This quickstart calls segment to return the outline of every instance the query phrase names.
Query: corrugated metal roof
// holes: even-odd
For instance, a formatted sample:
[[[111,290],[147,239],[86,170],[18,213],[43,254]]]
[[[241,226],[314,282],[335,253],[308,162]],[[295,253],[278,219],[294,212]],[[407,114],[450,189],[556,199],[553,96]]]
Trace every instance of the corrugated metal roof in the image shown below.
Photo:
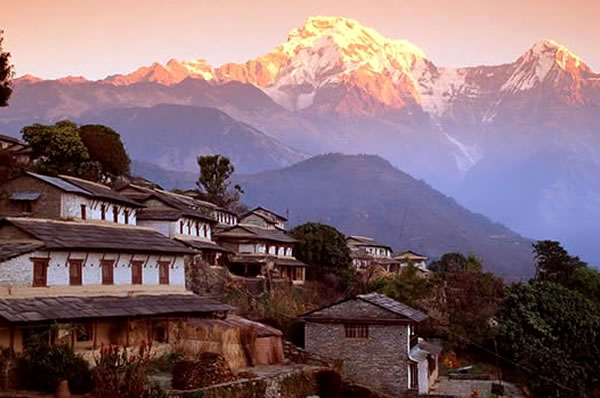
[[[378,306],[396,314],[404,316],[417,322],[425,320],[428,316],[422,312],[407,305],[399,302],[388,297],[377,293],[369,293],[371,294],[358,295],[357,298]]]
[[[66,192],[76,193],[88,196],[91,194],[89,192],[71,183],[60,178],[37,174],[31,172],[27,172],[27,174],[33,177],[41,180],[56,187]]]
[[[206,314],[217,312],[234,310],[236,308],[217,301],[213,299],[191,294],[183,294],[179,295],[144,295],[127,297],[115,296],[87,297],[45,297],[0,299],[0,317],[12,323],[43,321],[54,321],[110,317],[131,317],[143,315],[192,314]]]
[[[41,195],[41,193],[39,192],[32,192],[18,191],[12,193],[10,199],[14,201],[34,201],[38,199]]]

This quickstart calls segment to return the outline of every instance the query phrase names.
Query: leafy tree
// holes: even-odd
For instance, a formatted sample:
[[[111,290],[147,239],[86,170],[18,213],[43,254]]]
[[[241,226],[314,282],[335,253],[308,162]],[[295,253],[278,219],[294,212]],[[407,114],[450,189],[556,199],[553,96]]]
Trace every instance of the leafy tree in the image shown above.
[[[560,284],[567,285],[570,278],[577,269],[587,267],[586,263],[580,260],[577,256],[573,257],[556,241],[545,240],[539,241],[533,244],[534,251],[536,262],[536,280],[556,282]]]
[[[198,156],[197,160],[200,170],[200,175],[197,182],[198,189],[204,194],[206,199],[220,206],[234,210],[239,203],[241,195],[243,191],[239,185],[235,185],[232,191],[229,189],[230,185],[229,179],[236,169],[228,157],[217,154],[216,155]]]
[[[65,120],[52,125],[35,124],[30,126],[24,127],[21,131],[24,140],[30,145],[35,169],[39,172],[52,175],[61,174],[77,175],[77,172],[81,164],[89,160],[89,153],[79,134],[77,125],[70,121]]]
[[[504,353],[517,363],[520,369],[527,372],[529,387],[536,397],[579,397],[592,396],[589,391],[598,391],[599,383],[598,369],[600,369],[600,316],[597,308],[588,300],[578,293],[556,283],[544,281],[533,281],[528,285],[517,283],[507,289],[503,306],[497,318],[499,323],[499,342]]]
[[[423,308],[425,301],[431,298],[434,292],[433,290],[436,285],[432,279],[426,278],[420,275],[418,269],[411,264],[392,278],[379,278],[370,283],[366,290],[371,291],[375,291],[381,293],[398,301],[413,307]]]
[[[2,42],[3,44],[3,31],[0,30],[0,107],[8,106],[8,100],[12,93],[11,80],[14,74],[13,67],[10,63],[11,53],[3,51]]]
[[[575,270],[571,276],[568,283],[568,287],[578,292],[599,306],[600,306],[600,272],[594,269],[585,267],[580,267]]]
[[[470,254],[466,257],[462,254],[453,252],[442,255],[440,259],[432,262],[429,267],[430,270],[438,273],[443,277],[453,273],[464,271],[482,271],[482,266],[481,261],[474,255]]]
[[[300,260],[310,265],[309,270],[312,274],[311,276],[316,279],[321,279],[324,275],[329,273],[341,276],[346,273],[351,269],[351,263],[350,250],[347,245],[345,236],[335,228],[331,226],[319,223],[309,222],[296,227],[289,232],[291,236],[298,240],[295,252],[295,256]]]
[[[0,184],[5,182],[14,177],[18,176],[23,170],[27,168],[27,164],[21,162],[18,157],[12,151],[8,150],[0,150]]]
[[[87,149],[91,160],[99,163],[103,173],[113,176],[119,176],[129,172],[130,163],[130,159],[126,151],[119,134],[109,127],[94,124],[80,126],[79,131],[80,137]]]

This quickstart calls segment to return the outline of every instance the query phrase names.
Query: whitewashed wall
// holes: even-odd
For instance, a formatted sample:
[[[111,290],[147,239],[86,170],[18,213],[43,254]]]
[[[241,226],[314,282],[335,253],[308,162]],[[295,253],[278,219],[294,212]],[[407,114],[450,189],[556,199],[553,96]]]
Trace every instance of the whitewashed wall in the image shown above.
[[[69,286],[69,265],[67,259],[83,259],[82,276],[82,285],[102,285],[102,273],[100,263],[100,259],[117,260],[114,265],[114,285],[131,285],[131,273],[130,260],[144,261],[142,273],[142,285],[159,285],[158,261],[170,261],[169,274],[169,285],[185,286],[184,256],[147,254],[107,253],[89,252],[71,252],[69,258],[69,252],[55,251],[42,251],[34,253],[28,253],[9,260],[0,264],[0,286],[7,287],[31,287],[33,282],[33,264],[30,257],[46,258],[50,253],[50,259],[47,274],[47,286]]]
[[[137,220],[137,226],[146,227],[154,229],[163,235],[167,237],[171,237],[175,235],[175,228],[178,223],[171,221],[149,220]]]
[[[213,210],[213,217],[221,224],[229,225],[230,226],[234,226],[238,224],[238,220],[237,217],[229,213],[220,211],[219,210],[215,210],[214,212]]]
[[[179,237],[190,237],[201,240],[210,241],[212,236],[212,231],[211,226],[209,223],[190,218],[181,218],[177,221],[147,220],[139,220],[137,225],[140,226],[152,228],[156,230],[165,236],[172,238]],[[199,223],[199,227],[198,234],[196,234],[196,223]],[[184,222],[183,233],[181,231],[181,223]]]
[[[102,220],[101,213],[101,206],[104,205],[106,210],[105,222],[113,222],[113,207],[118,208],[118,223],[125,224],[125,211],[129,211],[129,216],[128,225],[136,225],[136,209],[131,207],[106,201],[102,201],[75,194],[65,194],[67,193],[61,195],[61,218],[70,218],[81,219],[81,205],[86,205],[86,220]]]

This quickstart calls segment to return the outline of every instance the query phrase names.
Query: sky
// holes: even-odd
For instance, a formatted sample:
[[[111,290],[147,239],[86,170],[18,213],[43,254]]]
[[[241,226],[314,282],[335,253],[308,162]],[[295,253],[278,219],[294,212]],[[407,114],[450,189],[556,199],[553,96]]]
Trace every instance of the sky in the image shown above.
[[[554,39],[582,58],[594,70],[600,73],[600,48],[598,42],[600,35],[600,0],[414,0],[218,0],[101,0],[3,0],[0,15],[0,29],[4,30],[4,49],[11,52],[17,75],[30,74],[45,78],[57,78],[69,75],[100,79],[112,74],[127,73],[153,62],[165,63],[170,59],[205,59],[215,66],[230,62],[242,62],[268,52],[284,41],[292,28],[302,25],[308,16],[317,15],[350,17],[390,38],[408,40],[421,48],[434,63],[440,66],[463,66],[507,63],[515,60],[538,40],[545,38]]]

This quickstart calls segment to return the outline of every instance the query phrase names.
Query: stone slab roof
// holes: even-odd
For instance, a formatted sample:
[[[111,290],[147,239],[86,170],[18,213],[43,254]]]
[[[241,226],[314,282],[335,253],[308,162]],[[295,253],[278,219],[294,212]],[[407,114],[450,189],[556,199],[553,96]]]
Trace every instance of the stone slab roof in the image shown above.
[[[379,247],[389,249],[391,250],[391,247],[385,244],[379,242],[369,237],[359,236],[353,235],[355,236],[350,236],[346,237],[347,241],[354,241],[349,243],[349,244],[353,246],[364,247],[368,247],[370,246],[375,247]]]
[[[23,218],[6,218],[0,221],[0,225],[13,225],[42,243],[45,249],[55,249],[108,250],[134,252],[158,252],[176,254],[190,254],[194,252],[182,244],[164,236],[154,229],[130,226],[96,224],[92,223],[82,223],[35,219]]]
[[[233,328],[250,329],[254,331],[257,337],[282,336],[284,334],[279,330],[258,322],[253,321],[234,315],[229,315],[226,319],[222,320],[218,319],[195,319],[188,321],[188,324],[198,327],[208,328],[215,328],[225,330]]]
[[[176,221],[182,217],[186,217],[200,219],[209,223],[216,223],[217,221],[213,218],[207,215],[203,215],[202,213],[195,211],[184,209],[156,208],[145,208],[138,211],[136,215],[138,220],[148,220],[171,221]]]
[[[11,194],[10,199],[14,201],[34,201],[38,199],[41,195],[41,193],[39,192],[25,191],[16,191]]]
[[[245,238],[266,240],[284,243],[294,243],[298,241],[291,237],[284,232],[278,229],[269,229],[253,226],[239,224],[224,231],[217,234],[217,237],[225,239],[238,239]]]
[[[201,250],[205,249],[219,251],[229,253],[233,253],[232,251],[216,244],[215,242],[196,239],[186,239],[176,238],[174,239],[189,247],[195,249]]]
[[[43,247],[43,243],[39,242],[2,242],[0,245],[0,262],[6,261],[17,256],[35,251]]]
[[[240,218],[243,218],[249,215],[254,214],[258,215],[264,218],[268,213],[271,217],[267,216],[267,220],[272,222],[276,220],[277,219],[281,221],[287,221],[287,218],[271,210],[261,206],[259,206],[255,208],[243,214],[242,214]]]
[[[200,315],[234,310],[234,307],[219,302],[213,299],[191,294],[182,294],[180,295],[144,295],[128,297],[109,296],[91,297],[45,297],[0,299],[0,319],[10,323],[17,323],[51,321],[58,321],[113,317],[126,317],[185,314],[191,315],[196,314]]]
[[[105,185],[70,176],[60,175],[60,178],[87,191],[91,196],[118,202],[126,204],[133,207],[143,207],[141,204],[121,194]]]
[[[391,312],[408,318],[417,322],[425,320],[428,316],[422,312],[407,305],[399,302],[381,294],[375,293],[369,293],[371,294],[358,295],[357,298],[378,306]]]

